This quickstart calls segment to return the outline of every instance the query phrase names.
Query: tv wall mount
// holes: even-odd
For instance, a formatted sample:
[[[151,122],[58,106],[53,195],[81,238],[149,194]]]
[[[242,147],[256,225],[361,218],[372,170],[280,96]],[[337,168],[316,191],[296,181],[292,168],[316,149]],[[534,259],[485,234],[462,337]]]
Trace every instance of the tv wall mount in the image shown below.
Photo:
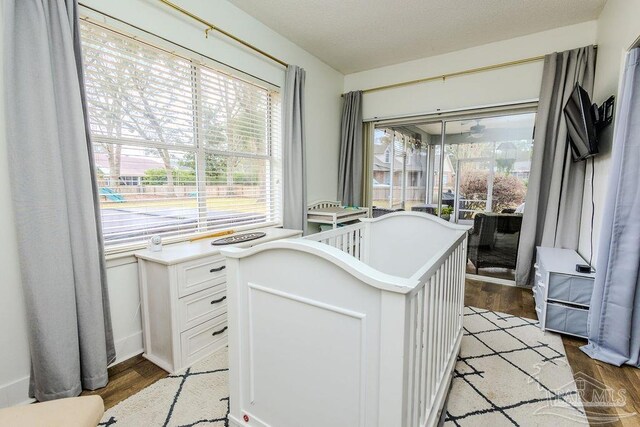
[[[613,120],[615,100],[615,96],[611,95],[607,100],[603,102],[601,106],[597,108],[596,113],[597,111],[596,124],[596,129],[599,131],[611,124]]]

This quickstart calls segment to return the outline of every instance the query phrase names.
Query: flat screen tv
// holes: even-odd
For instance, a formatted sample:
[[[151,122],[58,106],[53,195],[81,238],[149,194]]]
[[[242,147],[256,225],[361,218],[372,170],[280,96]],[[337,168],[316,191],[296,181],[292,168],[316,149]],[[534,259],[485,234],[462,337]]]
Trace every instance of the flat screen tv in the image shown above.
[[[578,162],[598,154],[597,122],[598,124],[598,109],[596,105],[592,104],[587,92],[577,83],[572,93],[564,108],[564,112],[568,129],[569,138],[571,146],[573,161]]]

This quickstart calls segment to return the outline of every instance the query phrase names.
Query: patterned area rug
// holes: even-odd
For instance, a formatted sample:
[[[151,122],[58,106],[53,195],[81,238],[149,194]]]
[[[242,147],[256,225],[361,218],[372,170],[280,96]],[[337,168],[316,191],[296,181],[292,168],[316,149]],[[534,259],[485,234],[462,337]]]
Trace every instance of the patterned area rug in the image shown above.
[[[466,426],[490,425],[495,426],[552,426],[588,425],[580,397],[559,335],[542,332],[537,325],[538,321],[465,306],[464,332],[459,359],[456,365],[446,412],[445,425]]]
[[[446,413],[445,425],[466,426],[490,425],[495,426],[558,426],[587,424],[573,377],[565,355],[561,339],[558,335],[542,332],[532,320],[466,306],[461,354],[456,366]],[[196,426],[228,427],[226,416],[229,410],[227,351],[220,351],[193,366],[183,374],[162,379],[107,411],[100,426],[143,426],[147,427]]]
[[[228,381],[228,358],[226,349],[215,353],[202,361],[197,363],[181,375],[170,376],[160,380],[108,410],[99,425],[120,427],[131,426],[139,427],[174,426],[205,426],[228,427],[227,416],[229,408]]]

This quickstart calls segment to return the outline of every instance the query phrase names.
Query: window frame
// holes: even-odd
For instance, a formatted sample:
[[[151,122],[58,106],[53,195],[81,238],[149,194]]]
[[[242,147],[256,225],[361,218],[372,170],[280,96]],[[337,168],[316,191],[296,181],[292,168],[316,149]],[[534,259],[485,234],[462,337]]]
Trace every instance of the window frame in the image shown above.
[[[191,240],[231,229],[239,231],[271,227],[283,227],[282,145],[282,129],[271,119],[276,115],[281,118],[280,87],[264,80],[242,72],[191,50],[133,27],[124,29],[128,25],[101,15],[98,23],[94,13],[82,13],[81,20],[104,30],[160,50],[189,62],[191,73],[191,92],[193,99],[193,105],[191,117],[194,127],[193,144],[169,144],[156,141],[96,136],[90,133],[92,146],[100,143],[117,144],[123,147],[132,146],[149,149],[164,149],[194,154],[196,166],[196,204],[198,212],[198,222],[196,231],[187,231],[178,235],[163,236],[163,244],[174,244]],[[206,146],[201,117],[203,103],[200,91],[202,67],[230,78],[238,80],[266,91],[267,95],[267,116],[265,136],[266,153],[262,154],[229,150],[217,150]],[[206,209],[208,197],[206,195],[206,154],[213,154],[224,157],[266,160],[268,165],[264,177],[266,188],[265,195],[270,195],[265,213],[269,216],[273,214],[275,220],[235,226],[231,224],[225,227],[212,229],[203,222],[207,214]],[[120,257],[146,247],[149,235],[134,242],[104,244],[104,249],[107,259]],[[279,115],[273,112],[277,105]],[[280,134],[276,142],[273,137]]]

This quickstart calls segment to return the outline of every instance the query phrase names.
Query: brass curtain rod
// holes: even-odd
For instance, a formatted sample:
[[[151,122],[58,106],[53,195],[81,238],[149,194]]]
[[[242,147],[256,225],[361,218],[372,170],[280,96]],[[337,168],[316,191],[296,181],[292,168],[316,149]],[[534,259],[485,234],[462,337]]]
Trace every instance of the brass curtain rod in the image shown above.
[[[205,33],[206,37],[210,31],[216,31],[223,35],[252,50],[285,67],[288,67],[287,63],[279,59],[255,46],[224,30],[198,16],[175,4],[167,0],[158,0],[167,6],[193,19],[206,26]]]
[[[533,57],[517,60],[475,68],[444,74],[397,83],[370,88],[362,90],[363,94],[405,86],[440,80],[444,81],[448,78],[455,77],[483,72],[498,69],[540,61],[544,60],[546,55],[542,55]],[[593,47],[597,49],[597,45]]]

